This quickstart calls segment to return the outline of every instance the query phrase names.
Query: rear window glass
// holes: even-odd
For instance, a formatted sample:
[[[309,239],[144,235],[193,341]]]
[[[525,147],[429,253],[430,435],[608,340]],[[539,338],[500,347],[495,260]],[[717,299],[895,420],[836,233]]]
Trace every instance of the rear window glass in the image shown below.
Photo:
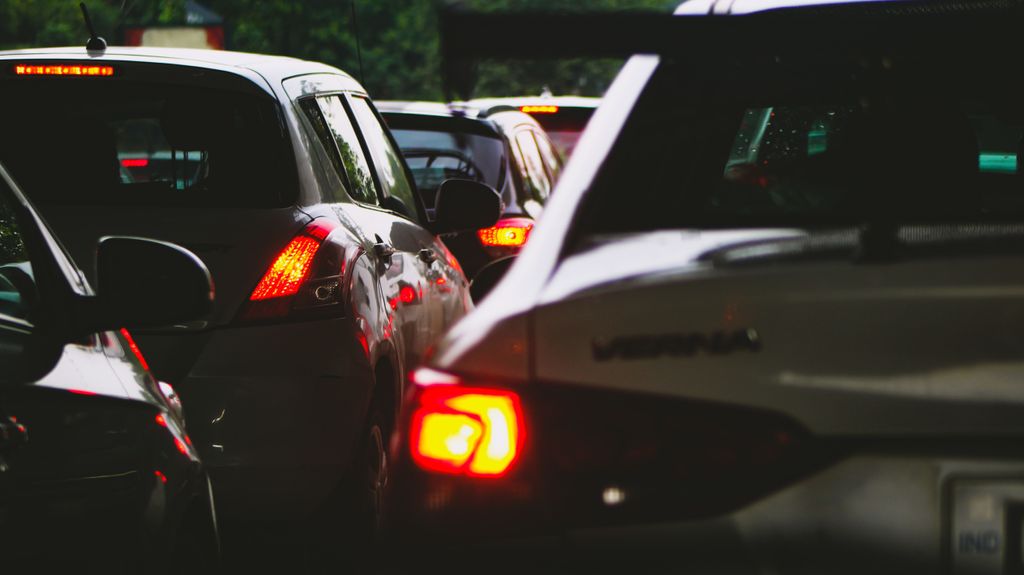
[[[439,131],[398,129],[393,129],[392,133],[408,164],[423,199],[428,208],[432,208],[437,189],[444,180],[451,178],[471,179],[485,183],[497,189],[501,189],[501,180],[504,176],[502,169],[505,163],[505,149],[502,139],[482,135]]]
[[[297,191],[296,165],[275,102],[255,95],[156,83],[102,82],[49,80],[36,82],[6,82],[0,91],[0,120],[7,133],[18,134],[0,141],[0,157],[28,195],[41,204],[123,204],[228,207],[279,207],[293,202]]]
[[[573,108],[561,107],[557,113],[537,113],[532,115],[544,129],[548,136],[563,158],[568,158],[574,148],[594,111],[592,108]]]
[[[744,74],[714,76],[703,84],[707,92],[692,89],[695,81],[670,64],[662,64],[634,109],[583,206],[578,229],[589,235],[662,229],[857,225],[877,220],[912,222],[1018,220],[1024,217],[1024,187],[1018,171],[1018,156],[1024,134],[1024,113],[1009,87],[993,79],[956,82],[957,90],[930,89],[929,76],[915,70],[914,83],[893,83],[890,91],[880,95],[878,85],[862,87],[836,72],[835,83],[811,76],[773,77],[765,90],[738,90]]]

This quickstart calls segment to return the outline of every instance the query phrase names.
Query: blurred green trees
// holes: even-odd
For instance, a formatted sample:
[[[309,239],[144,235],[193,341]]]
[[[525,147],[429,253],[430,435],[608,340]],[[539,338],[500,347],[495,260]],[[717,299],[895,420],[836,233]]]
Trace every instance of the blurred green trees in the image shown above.
[[[357,21],[361,43],[363,68],[360,74],[350,0],[201,0],[205,5],[222,15],[227,23],[228,44],[231,49],[285,55],[325,62],[339,67],[360,78],[374,98],[441,99],[436,10],[437,0],[356,0]],[[546,85],[556,94],[601,95],[622,62],[573,60],[537,62],[517,61],[488,62],[481,66],[476,95],[483,96],[538,94]],[[87,35],[75,0],[0,0],[0,48],[64,45],[84,45]],[[116,44],[122,23],[180,23],[184,0],[87,0],[97,31]],[[484,10],[540,9],[545,10],[598,10],[643,9],[669,11],[677,2],[670,0],[464,0],[469,7]]]

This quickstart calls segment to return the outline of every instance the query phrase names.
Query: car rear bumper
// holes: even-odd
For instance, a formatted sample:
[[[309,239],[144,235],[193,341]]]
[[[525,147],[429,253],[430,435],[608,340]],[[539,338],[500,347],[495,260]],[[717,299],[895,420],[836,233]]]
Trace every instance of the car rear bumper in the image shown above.
[[[185,335],[149,335],[140,345],[147,349],[198,347],[197,355],[185,378],[174,383],[182,399],[189,433],[211,475],[220,518],[227,520],[303,518],[329,497],[348,471],[367,408],[373,384],[372,369],[348,319],[335,319],[218,329],[205,333]],[[184,338],[202,339],[199,346]]]
[[[518,535],[486,536],[503,530],[505,518],[482,507],[476,519],[463,518],[476,534],[473,539],[434,527],[393,533],[405,543],[431,545],[437,557],[453,557],[434,546],[449,541],[482,557],[502,557],[503,564],[550,566],[557,573],[624,568],[623,572],[688,572],[810,574],[917,573],[981,574],[1018,573],[1022,570],[1021,506],[1024,501],[1024,461],[1003,459],[968,459],[868,453],[848,458],[731,513],[704,519],[637,524],[623,523],[596,527],[574,526],[555,528],[545,521],[517,525]],[[630,501],[626,491],[620,504],[625,511]]]
[[[392,447],[392,488],[386,520],[392,535],[407,545],[425,545],[432,549],[454,545],[519,562],[554,556],[560,566],[606,566],[616,561],[658,567],[671,558],[673,572],[794,573],[946,573],[953,574],[1024,573],[1024,470],[1019,434],[963,436],[936,431],[908,436],[828,436],[815,434],[782,413],[721,403],[592,389],[588,390],[548,383],[505,385],[520,398],[525,438],[515,463],[500,476],[486,477],[424,470],[412,461],[415,447],[404,443],[413,414],[434,407],[415,386],[407,394],[403,424]]]

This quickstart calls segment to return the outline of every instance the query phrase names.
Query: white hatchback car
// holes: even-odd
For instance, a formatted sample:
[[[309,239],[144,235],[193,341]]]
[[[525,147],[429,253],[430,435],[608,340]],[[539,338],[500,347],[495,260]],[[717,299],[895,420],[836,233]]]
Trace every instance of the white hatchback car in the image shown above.
[[[0,52],[0,120],[14,137],[0,142],[0,158],[54,227],[89,276],[93,277],[96,239],[110,235],[147,236],[186,245],[210,268],[216,288],[214,310],[200,321],[133,331],[154,372],[181,392],[190,433],[210,472],[222,520],[305,519],[324,509],[327,501],[351,503],[346,516],[324,513],[334,526],[359,517],[368,528],[374,525],[388,477],[385,443],[409,369],[421,360],[447,327],[471,308],[467,279],[437,234],[492,226],[501,210],[495,190],[474,182],[451,180],[440,188],[434,219],[427,218],[406,165],[363,88],[344,72],[325,65],[288,58],[217,51],[112,47],[104,51],[64,48]]]
[[[901,2],[807,6],[742,0],[697,5],[700,14],[726,3],[735,11],[790,6],[764,13],[721,17],[644,17],[653,27],[637,31],[624,16],[608,24],[660,54],[635,56],[627,63],[595,113],[525,249],[494,292],[444,339],[408,394],[395,448],[394,528],[416,540],[431,535],[469,548],[471,541],[506,539],[515,553],[485,546],[487,557],[559,568],[584,560],[605,573],[612,566],[689,573],[1016,573],[1021,569],[1024,490],[1024,200],[1019,159],[1024,122],[1015,29],[1021,23],[1013,3]],[[562,561],[539,562],[524,551],[535,544]]]

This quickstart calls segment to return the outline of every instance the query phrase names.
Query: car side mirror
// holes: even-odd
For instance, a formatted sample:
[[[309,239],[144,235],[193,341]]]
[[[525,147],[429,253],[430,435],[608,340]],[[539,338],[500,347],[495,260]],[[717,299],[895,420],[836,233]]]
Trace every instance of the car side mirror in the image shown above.
[[[498,192],[486,184],[472,180],[458,179],[448,179],[443,182],[438,189],[435,202],[434,232],[440,234],[480,229],[494,226],[503,211],[502,201]]]
[[[214,294],[212,280],[208,269],[196,255],[174,244],[148,239],[129,237],[105,237],[100,240],[97,251],[96,279],[98,296],[84,300],[76,331],[81,335],[125,327],[159,327],[201,318],[211,311]]]

